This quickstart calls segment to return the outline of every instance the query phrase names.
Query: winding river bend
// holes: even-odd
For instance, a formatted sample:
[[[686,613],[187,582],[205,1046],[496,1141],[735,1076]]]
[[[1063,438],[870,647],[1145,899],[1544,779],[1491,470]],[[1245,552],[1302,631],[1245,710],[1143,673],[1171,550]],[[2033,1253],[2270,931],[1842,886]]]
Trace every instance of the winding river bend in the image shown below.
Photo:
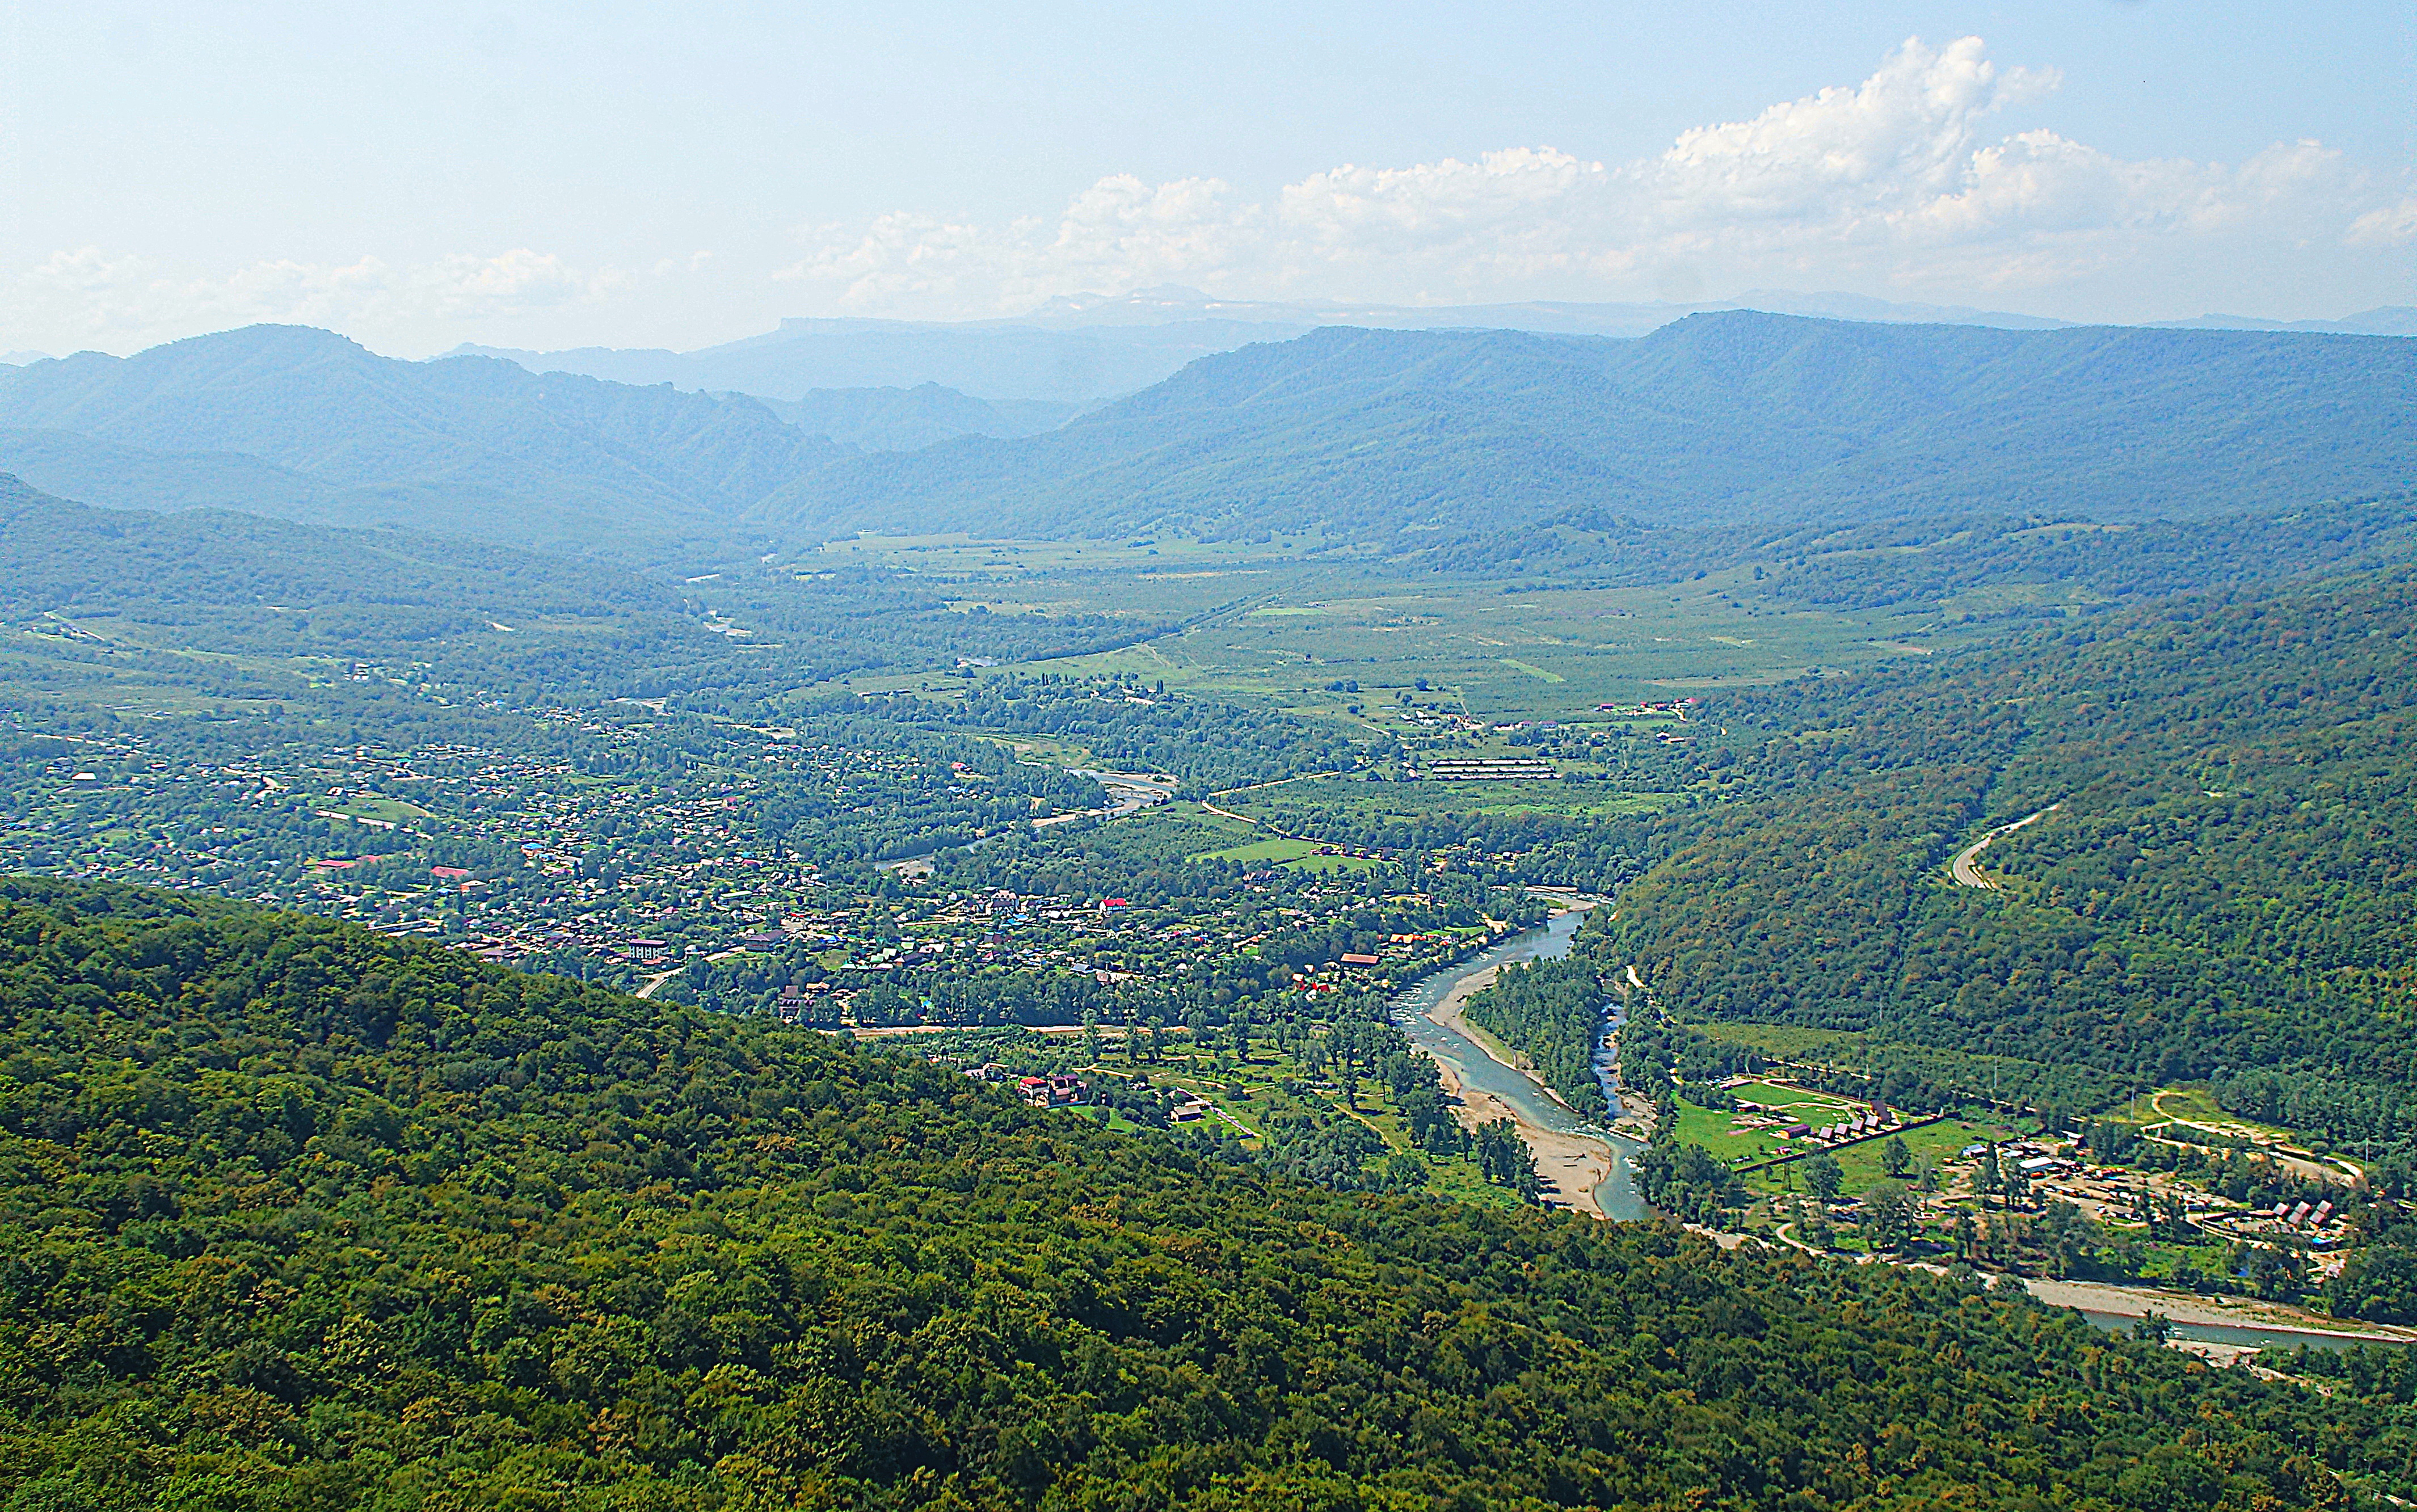
[[[1468,1036],[1428,1017],[1454,988],[1471,976],[1502,964],[1567,956],[1585,913],[1573,911],[1559,914],[1544,925],[1511,938],[1468,960],[1420,979],[1395,995],[1393,1019],[1413,1043],[1441,1063],[1467,1088],[1481,1091],[1512,1107],[1519,1122],[1599,1146],[1608,1152],[1609,1175],[1592,1193],[1593,1203],[1613,1219],[1633,1220],[1647,1217],[1647,1209],[1635,1187],[1629,1159],[1644,1147],[1640,1142],[1612,1134],[1604,1125],[1574,1112],[1527,1074],[1497,1060]],[[1618,1107],[1617,1080],[1609,1056],[1599,1050],[1596,1069],[1609,1104]],[[1563,1194],[1583,1203],[1579,1193]]]
[[[1431,974],[1399,991],[1392,1000],[1393,1020],[1416,1045],[1436,1058],[1464,1089],[1507,1105],[1520,1123],[1609,1152],[1609,1175],[1591,1194],[1594,1205],[1612,1219],[1635,1220],[1649,1216],[1628,1163],[1644,1146],[1573,1111],[1527,1074],[1495,1058],[1473,1039],[1430,1016],[1463,981],[1502,964],[1567,956],[1585,914],[1573,909],[1454,966]],[[2338,1349],[2359,1342],[2406,1345],[2408,1331],[2336,1332],[2316,1327],[2260,1326],[2257,1323],[2198,1316],[2191,1299],[2117,1286],[2086,1287],[2057,1283],[2048,1305],[2075,1307],[2091,1324],[2109,1331],[2127,1331],[2143,1311],[2174,1314],[2170,1332],[2177,1338],[2244,1348],[2288,1349],[2299,1344]],[[1610,1054],[1599,1048],[1595,1067],[1608,1104],[1619,1108],[1617,1074]],[[1566,1190],[1563,1195],[1584,1207],[1585,1195]],[[1619,1006],[1614,999],[1609,1027],[1617,1028]],[[2099,1293],[2086,1297],[2062,1294],[2084,1290]],[[2052,1283],[2033,1283],[2036,1290],[2049,1290]]]

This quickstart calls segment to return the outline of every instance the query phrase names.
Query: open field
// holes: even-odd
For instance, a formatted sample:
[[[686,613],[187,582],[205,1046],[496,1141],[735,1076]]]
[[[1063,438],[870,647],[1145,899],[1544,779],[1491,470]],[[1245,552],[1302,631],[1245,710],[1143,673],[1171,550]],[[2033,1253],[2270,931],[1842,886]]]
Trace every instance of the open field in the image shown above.
[[[1740,1103],[1762,1109],[1784,1111],[1807,1120],[1852,1111],[1855,1106],[1847,1099],[1804,1088],[1764,1081],[1754,1081],[1728,1089]]]
[[[2295,1130],[2253,1120],[2220,1108],[2209,1088],[2195,1085],[2158,1088],[2127,1099],[2109,1111],[2109,1117],[2144,1126],[2178,1124],[2177,1138],[2190,1138],[2189,1132],[2267,1146],[2302,1145],[2303,1138]]]
[[[2014,1132],[2004,1126],[1951,1119],[1904,1132],[1900,1137],[1915,1161],[1942,1165],[1969,1144],[1994,1140],[2004,1142]],[[1880,1161],[1886,1139],[1856,1143],[1832,1153],[1843,1171],[1845,1191],[1853,1195],[1868,1190],[1889,1178]],[[1779,1177],[1765,1189],[1776,1189],[1787,1181],[1782,1167],[1776,1172],[1756,1172],[1756,1177]],[[1801,1171],[1794,1178],[1796,1189],[1803,1189]]]
[[[1299,564],[1265,573],[1262,601],[1209,618],[1177,635],[1122,651],[1072,659],[1069,670],[1116,671],[1165,679],[1172,687],[1347,715],[1354,704],[1369,711],[1424,679],[1460,712],[1478,718],[1583,717],[1605,703],[1634,704],[1710,688],[1774,682],[1817,668],[1847,668],[1908,654],[1906,637],[1918,631],[1885,615],[1771,611],[1740,602],[1714,578],[1676,589],[1564,589],[1514,594],[1493,582],[1406,582],[1365,569],[1346,573]]]
[[[1677,1099],[1678,1115],[1676,1132],[1680,1142],[1699,1145],[1717,1159],[1728,1162],[1760,1158],[1786,1151],[1791,1146],[1770,1129],[1733,1130],[1731,1113],[1703,1108],[1683,1097]]]
[[[1392,567],[1301,537],[1252,546],[1155,536],[1128,542],[996,541],[940,536],[830,541],[800,567],[875,566],[914,574],[963,612],[1098,614],[1131,622],[1138,634],[1171,622],[1187,627],[1124,649],[1030,665],[1071,674],[1114,673],[1166,682],[1170,688],[1344,721],[1375,717],[1421,680],[1442,707],[1478,718],[1590,717],[1604,703],[1632,706],[1708,688],[1769,683],[1816,671],[1843,671],[1951,646],[1955,632],[1925,616],[1882,611],[1803,611],[1757,600],[1746,567],[1680,583],[1640,587],[1541,586],[1517,578],[1407,577]],[[858,677],[858,688],[914,685],[924,678]]]
[[[1205,854],[1196,859],[1221,859],[1238,861],[1262,861],[1285,862],[1313,854],[1318,848],[1315,841],[1281,838],[1268,839]]]
[[[1513,781],[1377,781],[1338,777],[1301,779],[1219,794],[1219,806],[1259,819],[1285,810],[1313,809],[1336,820],[1363,824],[1421,818],[1437,813],[1601,815],[1652,811],[1668,806],[1677,795],[1630,790],[1600,782]]]

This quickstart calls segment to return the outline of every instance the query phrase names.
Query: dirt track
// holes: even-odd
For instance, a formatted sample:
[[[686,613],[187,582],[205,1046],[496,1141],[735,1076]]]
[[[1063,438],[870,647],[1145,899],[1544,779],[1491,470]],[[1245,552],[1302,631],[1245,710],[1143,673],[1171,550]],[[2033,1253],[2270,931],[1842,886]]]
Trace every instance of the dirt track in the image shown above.
[[[2041,821],[2062,807],[2060,802],[2012,823],[1990,830],[1970,845],[1955,854],[1951,863],[1951,875],[1955,883],[1963,886],[1998,891],[2001,885],[1981,870],[1977,859],[1981,852],[1995,839]]]

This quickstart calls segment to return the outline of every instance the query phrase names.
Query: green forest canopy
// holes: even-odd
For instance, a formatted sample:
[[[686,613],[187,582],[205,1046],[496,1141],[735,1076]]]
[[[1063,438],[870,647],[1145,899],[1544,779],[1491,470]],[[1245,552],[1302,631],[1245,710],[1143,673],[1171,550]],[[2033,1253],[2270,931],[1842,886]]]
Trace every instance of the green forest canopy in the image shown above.
[[[1306,1507],[2065,1504],[2131,1507],[2341,1505],[2344,1480],[2413,1489],[2407,1381],[2325,1397],[2090,1330],[2077,1318],[1921,1273],[1720,1250],[1675,1230],[1399,1198],[1346,1197],[1033,1109],[955,1074],[769,1021],[669,1009],[328,921],[102,885],[9,880],[0,895],[0,1491],[13,1507],[828,1506]]]
[[[2417,701],[2417,586],[2407,568],[2268,593],[2189,597],[1941,663],[1712,700],[1704,718],[1725,724],[1744,800],[1672,818],[1665,834],[1675,851],[1623,894],[1607,953],[1637,963],[1663,1002],[1682,1016],[1847,1029],[1933,1051],[2014,1057],[2065,1072],[2073,1100],[2105,1099],[2133,1085],[2210,1079],[2232,1103],[2405,1166],[2411,1136],[2407,981],[2417,949],[2409,881],[2417,842],[2410,721]],[[2046,819],[1998,839],[1981,855],[1997,888],[1956,886],[1946,876],[1949,855],[1989,829],[2056,807]]]

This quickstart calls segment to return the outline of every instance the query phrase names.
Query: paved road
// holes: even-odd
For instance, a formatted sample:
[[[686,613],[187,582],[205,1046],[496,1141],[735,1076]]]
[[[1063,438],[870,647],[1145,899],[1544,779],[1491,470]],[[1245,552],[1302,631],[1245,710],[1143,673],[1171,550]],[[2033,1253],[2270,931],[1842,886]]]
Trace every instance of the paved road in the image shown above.
[[[1983,872],[1977,862],[1978,854],[1996,839],[2041,821],[2062,807],[2060,802],[2022,819],[1991,830],[1955,855],[1951,864],[1951,873],[1954,882],[1963,886],[1998,891],[2001,885]]]

